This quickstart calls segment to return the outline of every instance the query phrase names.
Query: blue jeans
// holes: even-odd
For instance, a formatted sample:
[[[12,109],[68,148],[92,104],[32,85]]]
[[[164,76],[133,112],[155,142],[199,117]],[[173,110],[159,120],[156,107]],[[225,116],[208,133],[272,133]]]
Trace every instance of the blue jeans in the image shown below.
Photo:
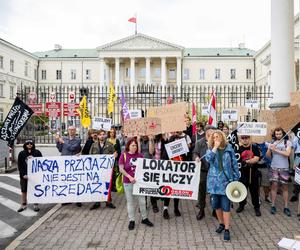
[[[220,209],[224,212],[230,212],[230,201],[227,197],[226,195],[212,194],[211,195],[211,205],[213,209]]]

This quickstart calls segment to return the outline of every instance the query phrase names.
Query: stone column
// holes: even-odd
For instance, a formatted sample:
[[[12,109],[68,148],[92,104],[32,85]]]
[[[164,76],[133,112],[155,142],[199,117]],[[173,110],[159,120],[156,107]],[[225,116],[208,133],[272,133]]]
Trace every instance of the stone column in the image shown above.
[[[119,58],[115,58],[115,87],[119,86],[120,82],[120,60]]]
[[[151,74],[150,61],[151,61],[150,57],[146,57],[146,82],[147,86],[149,84],[151,84]]]
[[[164,87],[166,86],[166,57],[161,57],[161,86]]]
[[[289,106],[290,102],[290,92],[292,92],[294,88],[294,49],[294,0],[271,0],[271,89],[273,93],[273,98],[271,101],[270,108],[280,108]]]
[[[176,69],[177,75],[176,79],[177,85],[179,91],[181,87],[181,77],[182,71],[181,67],[182,69],[181,64],[182,66],[181,62],[182,64],[181,59],[182,61],[181,57],[178,57],[177,60],[177,71]]]
[[[100,86],[104,86],[105,85],[104,74],[104,65],[105,61],[104,63],[104,58],[100,58]]]
[[[134,85],[135,87],[135,58],[133,57],[134,58],[130,58],[131,67],[130,68],[130,83],[131,89]]]

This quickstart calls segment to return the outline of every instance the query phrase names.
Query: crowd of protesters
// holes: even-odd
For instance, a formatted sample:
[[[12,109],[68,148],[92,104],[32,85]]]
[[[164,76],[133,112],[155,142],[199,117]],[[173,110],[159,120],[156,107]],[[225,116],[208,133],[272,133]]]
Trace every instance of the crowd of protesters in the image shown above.
[[[158,213],[161,209],[163,218],[169,220],[171,214],[169,210],[170,198],[164,198],[137,196],[133,195],[133,185],[135,181],[135,166],[130,159],[143,158],[159,160],[192,161],[201,162],[201,170],[197,206],[199,210],[196,216],[196,220],[202,220],[205,216],[205,211],[207,194],[210,194],[210,203],[214,214],[220,223],[215,233],[224,233],[224,241],[230,241],[229,227],[231,203],[225,193],[226,186],[229,182],[238,180],[244,184],[249,191],[255,215],[261,216],[260,206],[262,201],[270,204],[270,212],[273,214],[277,213],[276,200],[278,192],[282,192],[284,207],[283,213],[287,216],[291,216],[291,212],[288,206],[289,199],[288,184],[291,180],[290,171],[290,161],[295,169],[300,164],[300,138],[287,136],[282,128],[274,128],[271,141],[259,144],[252,141],[249,135],[239,135],[239,148],[234,150],[227,137],[231,132],[229,126],[221,121],[218,122],[217,127],[206,125],[200,122],[197,123],[197,132],[193,135],[190,122],[187,116],[187,131],[178,131],[166,134],[128,138],[120,131],[119,135],[114,128],[109,131],[89,129],[85,143],[82,147],[80,138],[76,137],[76,129],[73,125],[68,128],[68,136],[64,137],[56,135],[56,146],[61,155],[114,154],[116,159],[111,180],[111,191],[116,191],[115,183],[117,174],[122,172],[129,221],[128,230],[134,230],[136,221],[134,199],[138,198],[139,210],[142,218],[141,223],[151,227],[155,225],[148,219],[147,205],[149,200],[154,213]],[[31,157],[42,157],[41,153],[36,149],[33,140],[27,140],[24,145],[24,150],[19,154],[18,161],[21,182],[22,200],[21,208],[17,212],[25,211],[27,204],[26,198],[27,186],[27,159]],[[186,140],[189,149],[188,153],[169,159],[166,149],[165,144],[182,138]],[[297,201],[300,189],[300,185],[294,184],[294,190],[290,198],[291,202]],[[180,199],[173,199],[175,216],[181,216],[180,207]],[[247,198],[239,203],[236,213],[242,213],[247,203]],[[108,200],[105,205],[113,210],[115,206],[112,202],[111,194],[109,191]],[[100,202],[96,202],[90,207],[91,211],[101,206]],[[39,211],[38,205],[34,204],[34,210]],[[240,155],[240,159],[236,159],[236,152]],[[76,203],[80,208],[82,203]],[[259,189],[263,188],[262,195]]]

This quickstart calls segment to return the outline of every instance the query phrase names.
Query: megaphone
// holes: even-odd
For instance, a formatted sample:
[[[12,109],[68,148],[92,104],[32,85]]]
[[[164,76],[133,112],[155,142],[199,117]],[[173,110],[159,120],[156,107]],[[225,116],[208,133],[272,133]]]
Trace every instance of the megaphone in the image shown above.
[[[244,184],[238,181],[234,181],[230,183],[229,183],[226,188],[226,195],[229,200],[233,202],[238,202],[236,203],[243,201],[247,196],[247,190]]]

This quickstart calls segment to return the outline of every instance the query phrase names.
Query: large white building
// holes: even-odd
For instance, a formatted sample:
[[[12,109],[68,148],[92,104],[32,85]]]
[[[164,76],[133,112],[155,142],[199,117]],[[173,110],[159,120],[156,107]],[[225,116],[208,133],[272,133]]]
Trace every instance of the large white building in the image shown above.
[[[242,43],[236,48],[186,48],[142,34],[137,34],[91,49],[64,49],[59,45],[55,45],[55,49],[41,52],[31,53],[4,40],[0,39],[0,122],[5,117],[19,89],[24,86],[107,86],[111,80],[117,86],[125,85],[134,86],[142,84],[160,86],[177,86],[222,85],[270,85],[271,68],[270,41],[257,52],[246,48]],[[299,65],[299,31],[299,15],[295,19],[295,41],[294,45],[295,59],[295,67]],[[297,73],[295,84],[299,84],[299,78]]]

